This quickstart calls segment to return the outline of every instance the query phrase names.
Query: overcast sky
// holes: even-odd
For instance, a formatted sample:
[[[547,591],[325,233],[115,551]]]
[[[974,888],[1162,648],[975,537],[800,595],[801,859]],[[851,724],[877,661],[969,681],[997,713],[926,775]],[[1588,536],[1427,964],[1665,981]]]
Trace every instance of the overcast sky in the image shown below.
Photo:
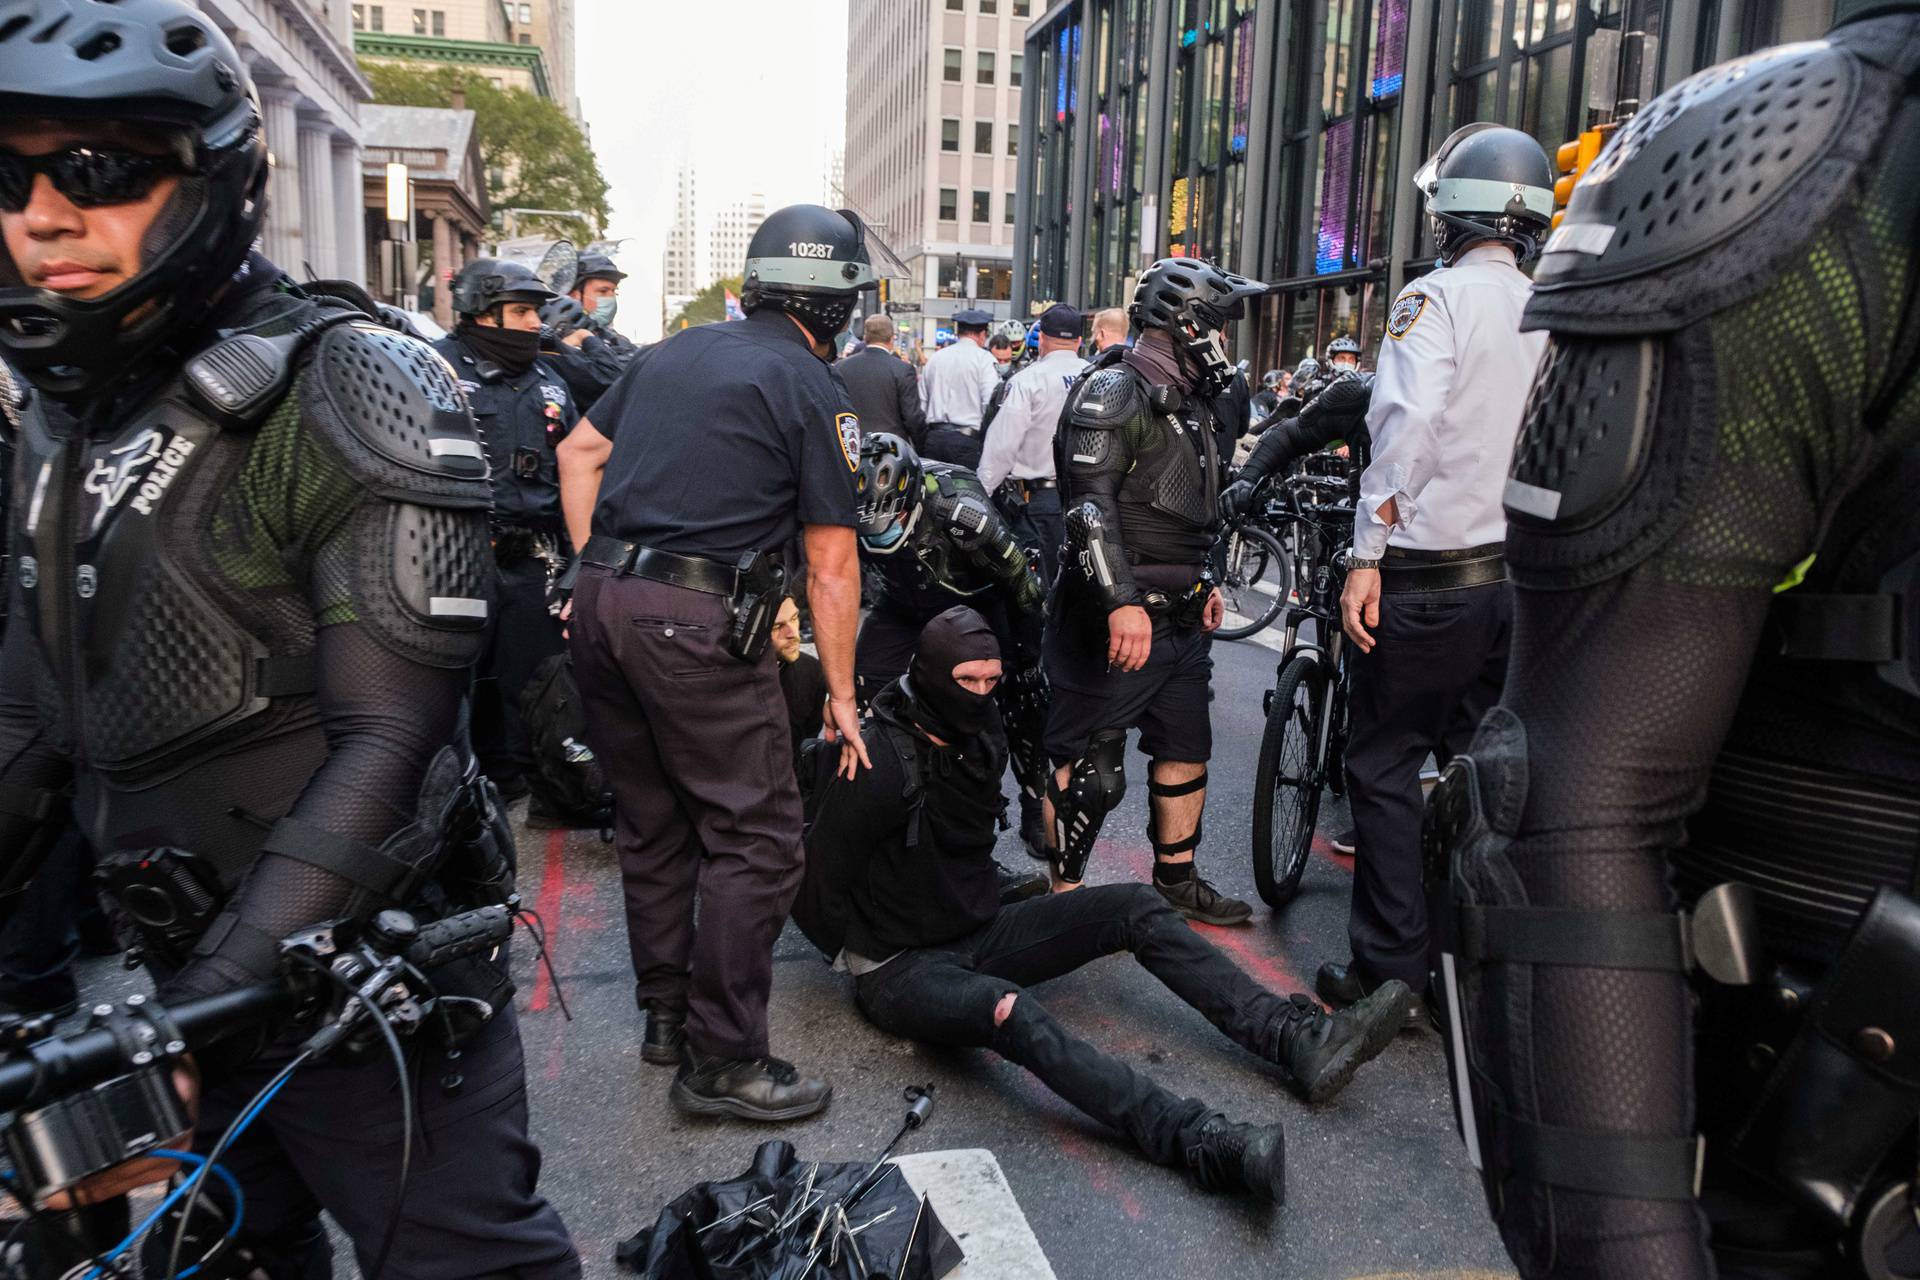
[[[696,166],[702,193],[723,201],[759,190],[771,207],[821,199],[827,159],[844,134],[846,0],[579,0],[577,62],[582,109],[612,195],[611,237],[631,237],[620,249],[620,264],[632,277],[623,284],[618,328],[643,341],[659,334],[661,257],[675,199],[675,167],[683,156]]]

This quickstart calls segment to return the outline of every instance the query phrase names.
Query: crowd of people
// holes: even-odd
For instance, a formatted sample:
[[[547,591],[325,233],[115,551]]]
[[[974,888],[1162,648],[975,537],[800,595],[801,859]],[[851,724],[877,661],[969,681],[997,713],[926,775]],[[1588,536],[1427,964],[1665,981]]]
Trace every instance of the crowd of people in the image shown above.
[[[1526,1276],[1913,1275],[1920,917],[1920,668],[1915,662],[1920,447],[1911,129],[1920,22],[1910,3],[1869,6],[1830,37],[1691,80],[1627,124],[1552,233],[1554,169],[1530,136],[1486,122],[1452,132],[1418,178],[1438,261],[1391,300],[1371,372],[1353,335],[1254,386],[1229,346],[1263,284],[1194,257],[1153,262],[1123,308],[1048,307],[1017,337],[962,309],[953,341],[915,368],[886,313],[842,339],[877,282],[856,214],[802,204],[769,215],[748,246],[739,319],[637,347],[613,329],[623,273],[591,254],[562,282],[486,257],[451,280],[456,329],[431,346],[353,284],[295,281],[257,250],[270,164],[254,87],[226,34],[183,0],[118,0],[111,41],[53,0],[0,20],[0,411],[7,450],[7,625],[0,653],[0,992],[20,1014],[61,1016],[77,1003],[67,951],[133,943],[163,1006],[196,1007],[287,980],[289,936],[370,937],[408,957],[415,927],[514,907],[509,803],[529,827],[612,826],[645,1058],[684,1113],[770,1123],[819,1115],[833,1085],[769,1043],[774,943],[791,920],[835,967],[876,1029],[927,1044],[989,1048],[1202,1189],[1285,1198],[1283,1127],[1239,1122],[1073,1036],[1035,988],[1123,952],[1311,1103],[1330,1098],[1413,1023],[1442,1026],[1462,1132],[1508,1249]],[[539,1182],[506,955],[459,948],[420,985],[399,1072],[282,1019],[186,1061],[162,1013],[102,1015],[170,1129],[77,1150],[57,1185],[14,1147],[29,1274],[98,1274],[138,1245],[154,1274],[187,1274],[146,1223],[129,1229],[126,1192],[177,1175],[198,1201],[216,1162],[232,1185],[231,1274],[326,1275],[329,1214],[370,1276],[572,1278],[581,1261]],[[1338,442],[1353,455],[1356,510],[1337,622],[1351,644],[1346,772],[1357,858],[1346,953],[1319,966],[1315,999],[1267,990],[1187,924],[1245,927],[1254,911],[1202,875],[1220,536],[1294,460]],[[1819,98],[1688,221],[1660,214],[1727,121],[1761,113],[1775,84]],[[1129,742],[1145,756],[1146,883],[1087,883],[1129,788]],[[549,751],[541,692],[570,677],[582,728]],[[385,990],[318,965],[390,1035]],[[434,1177],[393,1182],[417,1130],[434,1152]],[[37,1048],[38,1087],[54,1087],[75,1061]],[[1014,806],[1024,867],[994,856]],[[1419,776],[1429,757],[1445,767],[1431,805]]]

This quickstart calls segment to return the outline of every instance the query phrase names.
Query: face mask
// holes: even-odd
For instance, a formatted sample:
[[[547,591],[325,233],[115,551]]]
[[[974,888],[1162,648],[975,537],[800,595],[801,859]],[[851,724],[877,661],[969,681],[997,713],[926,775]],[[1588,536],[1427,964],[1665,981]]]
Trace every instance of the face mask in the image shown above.
[[[601,298],[596,302],[591,317],[591,322],[596,328],[607,329],[611,327],[618,310],[618,296],[610,295]]]
[[[921,632],[907,678],[916,717],[924,727],[952,744],[997,734],[1000,723],[997,707],[991,694],[977,694],[961,686],[951,674],[960,663],[1000,657],[998,641],[981,615],[966,606],[956,606],[933,619]]]
[[[465,322],[460,326],[459,337],[474,349],[479,356],[500,366],[511,375],[523,374],[539,355],[540,333],[536,330],[514,330]]]

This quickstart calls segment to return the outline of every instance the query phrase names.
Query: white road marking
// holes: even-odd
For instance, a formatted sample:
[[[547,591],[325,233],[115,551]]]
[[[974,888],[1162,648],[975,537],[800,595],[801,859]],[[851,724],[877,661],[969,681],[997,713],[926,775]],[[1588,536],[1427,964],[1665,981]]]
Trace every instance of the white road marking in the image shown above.
[[[948,1274],[947,1280],[1056,1280],[1055,1274],[993,1153],[982,1148],[919,1153],[894,1159],[911,1189],[926,1196],[947,1232],[963,1246],[967,1260]]]

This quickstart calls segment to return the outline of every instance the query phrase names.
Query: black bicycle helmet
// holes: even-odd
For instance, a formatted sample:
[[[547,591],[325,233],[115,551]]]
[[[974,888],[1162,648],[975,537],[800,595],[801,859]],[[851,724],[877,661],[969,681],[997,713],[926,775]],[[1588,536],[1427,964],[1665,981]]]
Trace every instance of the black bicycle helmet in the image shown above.
[[[1325,353],[1330,364],[1334,357],[1341,355],[1352,355],[1357,362],[1362,350],[1361,344],[1350,335],[1342,335],[1333,339],[1328,343]]]
[[[1139,280],[1129,310],[1130,320],[1140,329],[1161,329],[1172,335],[1175,347],[1202,394],[1217,395],[1231,387],[1237,369],[1227,358],[1221,334],[1228,323],[1243,317],[1245,300],[1266,293],[1265,284],[1224,270],[1202,259],[1170,258],[1156,261]]]
[[[921,509],[922,483],[922,463],[912,445],[900,436],[877,432],[866,435],[861,451],[859,468],[855,480],[858,536],[863,547],[874,554],[889,555],[904,546]]]
[[[467,265],[454,280],[451,295],[453,309],[462,317],[473,317],[488,313],[508,302],[526,303],[539,308],[559,297],[529,268],[519,263],[484,257]]]
[[[848,326],[861,290],[877,283],[866,246],[864,225],[854,212],[801,203],[777,210],[763,221],[750,241],[741,294],[742,307],[748,314],[767,306],[791,314],[805,324],[818,342],[827,343]]]
[[[99,298],[81,299],[28,285],[9,254],[0,246],[0,353],[34,384],[62,400],[93,398],[129,377],[162,341],[197,327],[246,258],[265,217],[268,158],[254,86],[236,50],[220,28],[185,0],[0,0],[0,115],[13,120],[106,121],[150,128],[167,141],[178,175],[177,187],[147,233],[139,271],[122,286]]]
[[[1527,133],[1482,121],[1456,130],[1416,175],[1415,184],[1423,194],[1442,263],[1473,243],[1495,240],[1511,245],[1522,263],[1534,257],[1550,224],[1554,205],[1554,169],[1542,146]]]

